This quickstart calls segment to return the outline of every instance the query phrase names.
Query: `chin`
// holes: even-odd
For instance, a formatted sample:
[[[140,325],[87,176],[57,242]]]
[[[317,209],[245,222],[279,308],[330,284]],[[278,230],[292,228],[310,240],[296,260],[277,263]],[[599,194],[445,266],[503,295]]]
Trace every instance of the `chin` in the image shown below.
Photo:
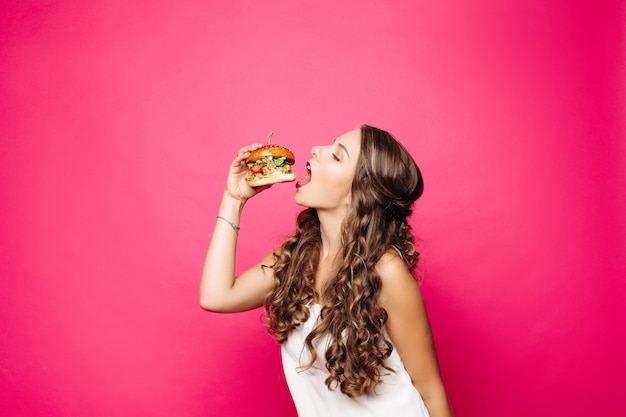
[[[298,205],[304,207],[308,207],[305,203],[305,202],[301,195],[299,190],[298,189],[294,195],[294,202]]]
[[[310,200],[312,199],[308,198],[307,197],[307,192],[306,192],[301,188],[299,189],[298,189],[294,195],[294,202],[298,205],[305,208],[314,208],[315,204],[313,204],[314,202]],[[308,194],[310,198],[311,194]]]

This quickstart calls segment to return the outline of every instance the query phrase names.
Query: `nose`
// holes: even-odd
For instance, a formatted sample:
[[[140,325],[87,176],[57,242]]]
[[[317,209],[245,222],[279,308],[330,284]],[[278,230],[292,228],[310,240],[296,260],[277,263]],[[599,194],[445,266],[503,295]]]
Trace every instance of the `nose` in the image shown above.
[[[315,146],[311,149],[311,153],[313,157],[318,158],[320,153],[320,148],[319,146]]]

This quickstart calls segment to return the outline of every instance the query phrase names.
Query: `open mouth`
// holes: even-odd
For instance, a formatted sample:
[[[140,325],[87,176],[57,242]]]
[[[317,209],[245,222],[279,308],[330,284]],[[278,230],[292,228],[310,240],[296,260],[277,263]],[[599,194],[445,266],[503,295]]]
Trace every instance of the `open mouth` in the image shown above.
[[[307,184],[311,181],[311,167],[309,163],[310,162],[307,162],[306,167],[306,172],[305,177],[300,180],[296,183],[296,188],[298,188],[302,187]]]

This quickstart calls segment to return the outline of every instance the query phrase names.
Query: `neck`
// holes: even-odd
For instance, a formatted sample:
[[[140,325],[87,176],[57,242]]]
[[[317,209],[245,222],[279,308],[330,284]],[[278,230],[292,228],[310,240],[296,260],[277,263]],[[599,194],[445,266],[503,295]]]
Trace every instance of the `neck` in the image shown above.
[[[322,243],[322,259],[333,259],[340,253],[342,244],[341,239],[341,229],[343,221],[345,217],[345,213],[340,214],[332,211],[332,213],[318,210],[318,217],[320,221],[320,231]]]

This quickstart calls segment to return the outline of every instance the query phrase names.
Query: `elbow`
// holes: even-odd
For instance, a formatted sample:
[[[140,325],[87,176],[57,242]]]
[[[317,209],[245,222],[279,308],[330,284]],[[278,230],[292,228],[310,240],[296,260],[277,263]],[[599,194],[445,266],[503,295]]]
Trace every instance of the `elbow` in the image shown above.
[[[200,294],[199,300],[199,304],[202,309],[206,311],[213,312],[225,312],[225,306],[216,299],[212,297]]]
[[[204,275],[203,277],[198,290],[198,299],[199,305],[203,310],[211,312],[221,312],[224,308],[224,301],[225,297],[221,295],[221,291],[212,286],[206,281]]]
[[[199,305],[203,310],[208,311],[212,311],[212,304],[208,301],[200,297],[199,300]]]

